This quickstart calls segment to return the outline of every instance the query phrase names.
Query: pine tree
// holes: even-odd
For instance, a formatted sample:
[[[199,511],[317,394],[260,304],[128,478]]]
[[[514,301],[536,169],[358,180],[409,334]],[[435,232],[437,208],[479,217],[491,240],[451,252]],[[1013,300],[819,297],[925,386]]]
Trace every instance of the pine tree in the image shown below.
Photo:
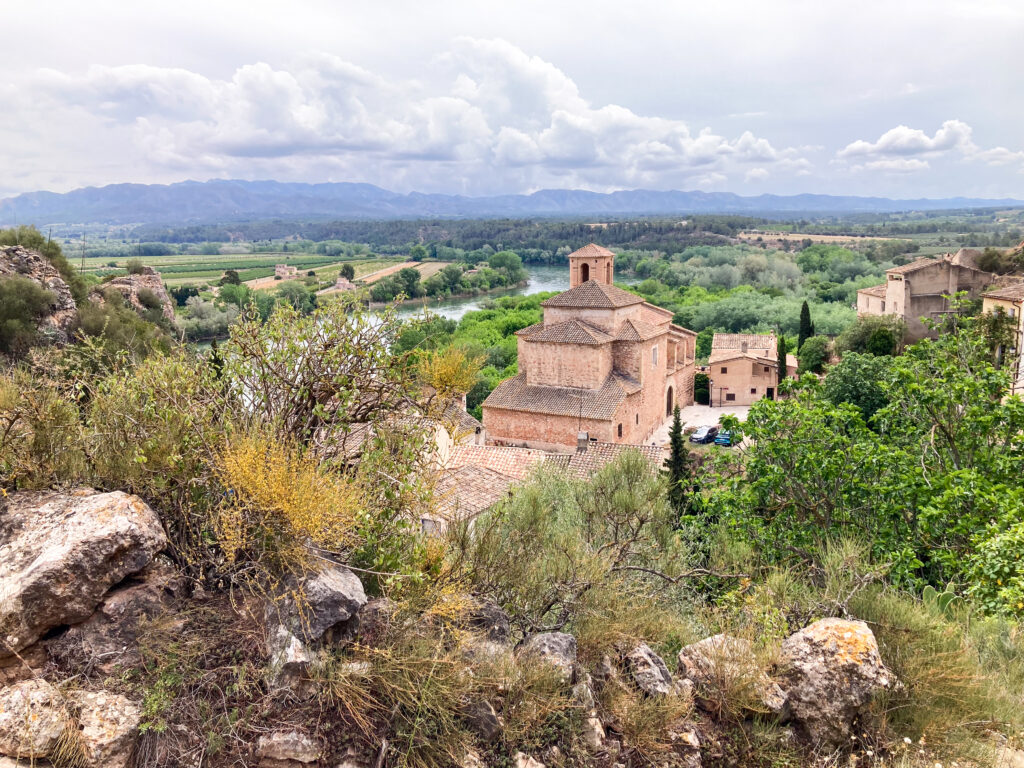
[[[692,484],[690,455],[683,434],[680,412],[678,405],[673,410],[673,422],[669,434],[670,454],[664,464],[669,483],[668,499],[671,506],[676,513],[681,516],[688,510],[690,491]]]
[[[811,319],[809,307],[806,299],[802,305],[800,313],[798,342],[797,347],[798,353],[806,339],[814,335],[814,328]]]
[[[784,335],[779,331],[777,339],[778,381],[779,385],[787,376],[787,366],[786,361],[788,350],[788,346]]]

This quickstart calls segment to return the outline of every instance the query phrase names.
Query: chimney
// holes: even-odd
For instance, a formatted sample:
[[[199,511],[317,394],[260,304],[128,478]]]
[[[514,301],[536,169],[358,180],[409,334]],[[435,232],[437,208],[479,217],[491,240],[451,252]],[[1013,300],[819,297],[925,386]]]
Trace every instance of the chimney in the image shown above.
[[[588,432],[583,431],[579,431],[577,437],[577,453],[584,453],[588,450],[589,436]]]

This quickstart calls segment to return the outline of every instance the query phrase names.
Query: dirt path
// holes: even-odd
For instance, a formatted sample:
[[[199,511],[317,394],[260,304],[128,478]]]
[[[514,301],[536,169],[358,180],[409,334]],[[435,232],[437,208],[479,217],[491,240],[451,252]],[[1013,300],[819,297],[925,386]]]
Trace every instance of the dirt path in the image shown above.
[[[359,278],[364,284],[371,284],[385,277],[393,274],[407,267],[418,267],[420,262],[404,262],[374,272]]]

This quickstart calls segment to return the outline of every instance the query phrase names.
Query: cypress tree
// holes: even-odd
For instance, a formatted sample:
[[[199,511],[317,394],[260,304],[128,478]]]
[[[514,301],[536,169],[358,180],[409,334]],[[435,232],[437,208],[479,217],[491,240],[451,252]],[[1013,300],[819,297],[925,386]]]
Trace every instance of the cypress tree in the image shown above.
[[[779,385],[787,376],[787,370],[786,359],[788,351],[787,342],[783,334],[779,331],[777,339],[778,381]]]
[[[797,348],[798,353],[806,339],[814,335],[814,330],[807,301],[805,300],[802,305],[800,313],[798,343]]]
[[[689,452],[683,434],[679,408],[677,404],[673,412],[673,421],[669,435],[670,453],[665,462],[665,469],[669,482],[668,501],[678,516],[684,514],[688,507],[689,487],[691,485]]]

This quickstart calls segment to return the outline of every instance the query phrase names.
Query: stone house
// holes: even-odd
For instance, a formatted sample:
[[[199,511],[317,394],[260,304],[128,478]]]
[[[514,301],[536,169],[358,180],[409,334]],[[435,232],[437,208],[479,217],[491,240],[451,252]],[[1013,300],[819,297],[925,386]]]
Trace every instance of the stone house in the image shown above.
[[[708,363],[708,372],[712,405],[750,405],[763,397],[775,399],[779,378],[779,364],[777,350],[777,339],[775,334],[741,334],[715,333],[712,342],[712,348]]]
[[[298,269],[294,266],[282,264],[277,264],[275,267],[275,275],[273,276],[283,279],[294,278],[298,276]]]
[[[1024,282],[1018,282],[983,294],[983,311],[989,313],[1001,311],[1011,320],[1013,329],[1013,339],[1010,345],[999,351],[1004,363],[1013,367],[1014,373],[1014,381],[1011,394],[1024,394],[1024,358],[1021,353],[1024,348]]]
[[[550,449],[576,446],[578,433],[586,432],[591,440],[610,443],[643,444],[670,414],[674,406],[692,404],[696,333],[672,324],[672,312],[645,302],[641,297],[613,286],[614,253],[592,243],[570,254],[570,289],[543,302],[543,321],[517,332],[519,374],[501,383],[483,403],[483,420],[490,444]]]
[[[982,252],[970,249],[961,249],[954,254],[948,253],[936,258],[927,257],[886,271],[886,283],[859,290],[857,294],[857,315],[887,315],[899,317],[905,325],[904,342],[913,343],[931,334],[922,319],[936,320],[950,310],[947,297],[963,290],[974,299],[995,280],[995,274],[977,268],[975,260]]]

